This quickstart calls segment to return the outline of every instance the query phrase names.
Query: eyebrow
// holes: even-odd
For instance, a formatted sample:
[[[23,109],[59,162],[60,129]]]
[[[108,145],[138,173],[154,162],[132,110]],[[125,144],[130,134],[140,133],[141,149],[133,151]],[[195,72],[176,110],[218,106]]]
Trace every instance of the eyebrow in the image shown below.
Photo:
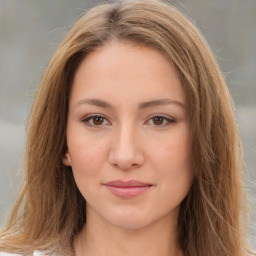
[[[179,101],[178,101],[171,99],[155,99],[157,100],[153,100],[145,102],[140,103],[138,107],[139,109],[143,109],[153,107],[166,105],[173,104],[183,108],[185,108],[185,104]],[[75,107],[76,107],[83,104],[87,104],[96,106],[104,108],[108,108],[113,109],[113,106],[109,103],[103,100],[94,98],[92,99],[82,99],[78,101],[75,105]]]
[[[107,102],[100,99],[82,99],[78,101],[75,105],[75,107],[76,107],[83,104],[87,104],[96,106],[104,108],[113,108],[111,104]]]
[[[166,105],[173,104],[183,108],[185,108],[185,104],[182,103],[182,102],[171,99],[155,99],[157,100],[147,101],[149,102],[144,102],[139,104],[139,109],[142,109],[152,107]]]

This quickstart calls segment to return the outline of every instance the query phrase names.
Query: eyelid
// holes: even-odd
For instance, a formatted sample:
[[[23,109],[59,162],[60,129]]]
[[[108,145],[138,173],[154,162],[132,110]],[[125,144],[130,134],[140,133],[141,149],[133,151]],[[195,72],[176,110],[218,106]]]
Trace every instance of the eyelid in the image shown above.
[[[100,117],[104,119],[104,120],[108,122],[107,126],[108,125],[112,123],[103,115],[101,114],[89,114],[87,115],[83,118],[81,119],[83,120],[80,120],[88,126],[96,128],[101,128],[101,127],[106,125],[107,124],[97,125],[93,125],[89,123],[89,121],[96,117]]]
[[[102,114],[89,114],[82,118],[82,120],[80,120],[88,126],[96,128],[101,128],[101,127],[106,125],[110,125],[112,123]],[[148,117],[146,122],[144,123],[148,124],[152,119],[156,117],[160,117],[163,118],[166,123],[164,124],[158,125],[154,124],[150,124],[150,125],[155,126],[159,128],[167,126],[176,121],[175,120],[175,119],[171,117],[164,114],[153,114]],[[95,125],[89,123],[94,117],[100,117],[104,119],[104,121],[107,121],[107,124]]]
[[[175,119],[171,117],[164,114],[154,114],[150,116],[149,117],[146,122],[147,123],[151,120],[156,117],[160,117],[167,121],[167,124],[158,125],[152,124],[151,125],[161,128],[166,126],[170,125],[170,124],[175,122]]]

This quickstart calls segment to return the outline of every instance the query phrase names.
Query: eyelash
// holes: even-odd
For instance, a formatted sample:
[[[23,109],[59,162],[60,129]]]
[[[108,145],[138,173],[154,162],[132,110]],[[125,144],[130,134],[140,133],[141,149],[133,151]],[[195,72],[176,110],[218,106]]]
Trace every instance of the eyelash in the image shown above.
[[[99,128],[105,124],[98,125],[92,124],[91,125],[90,121],[93,121],[94,118],[102,118],[104,121],[107,120],[103,115],[96,114],[92,114],[87,116],[81,121],[84,123],[88,126],[96,128]],[[108,122],[110,123],[109,120]]]
[[[105,125],[107,124],[104,124],[97,125],[90,123],[95,118],[102,118],[104,123],[104,121],[107,121],[108,123],[107,125],[111,124],[107,119],[105,116],[98,114],[92,114],[87,116],[81,121],[84,123],[88,126],[96,128],[99,128]],[[165,127],[175,122],[175,120],[169,117],[164,116],[166,115],[157,114],[150,117],[146,123],[149,123],[149,121],[154,119],[155,118],[162,118],[165,123],[160,125],[152,124],[151,125],[161,128],[161,127]]]
[[[175,121],[173,118],[167,117],[164,115],[158,114],[156,115],[151,116],[149,120],[148,119],[147,123],[151,120],[153,121],[154,118],[161,118],[164,120],[162,121],[166,123],[164,124],[158,125],[154,124],[150,124],[155,126],[157,127],[161,127],[159,128],[164,127],[165,127],[171,124],[172,123],[176,122]]]

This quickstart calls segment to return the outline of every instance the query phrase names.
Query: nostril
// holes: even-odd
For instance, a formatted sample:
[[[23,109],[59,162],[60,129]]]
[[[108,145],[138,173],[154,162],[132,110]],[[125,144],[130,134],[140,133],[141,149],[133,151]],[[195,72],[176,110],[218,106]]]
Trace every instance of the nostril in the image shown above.
[[[116,168],[125,171],[133,169],[138,168],[143,164],[144,160],[143,156],[142,155],[140,156],[141,153],[138,152],[131,157],[125,156],[120,157],[120,156],[114,154],[113,153],[109,159],[109,163]]]

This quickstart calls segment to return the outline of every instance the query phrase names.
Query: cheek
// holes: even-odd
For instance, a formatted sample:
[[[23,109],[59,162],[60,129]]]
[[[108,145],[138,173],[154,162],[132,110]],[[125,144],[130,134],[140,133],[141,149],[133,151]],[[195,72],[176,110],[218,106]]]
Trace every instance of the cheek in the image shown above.
[[[162,185],[162,189],[166,191],[167,193],[179,195],[181,199],[185,196],[189,189],[191,185],[194,175],[193,176],[191,153],[191,145],[189,133],[187,126],[182,126],[175,130],[172,134],[170,134],[158,145],[157,150],[155,150],[153,161],[154,169],[157,170],[158,178],[163,181]],[[153,155],[153,152],[150,153]]]
[[[91,196],[95,193],[95,188],[101,181],[102,172],[104,168],[105,161],[107,153],[106,144],[98,142],[98,143],[88,137],[89,138],[83,137],[77,137],[77,139],[74,139],[68,143],[69,151],[71,159],[71,164],[74,177],[77,186],[83,196],[87,200],[89,200]]]
[[[179,129],[175,129],[172,133],[165,136],[158,145],[157,144],[156,146],[151,148],[158,148],[155,152],[155,157],[156,161],[159,161],[159,166],[161,162],[163,165],[170,166],[175,170],[181,170],[185,168],[186,167],[190,168],[191,166],[191,144],[188,130],[187,126],[183,125],[185,126],[180,126]]]
[[[178,137],[172,138],[168,141],[167,139],[164,150],[166,152],[165,155],[169,160],[169,164],[173,165],[177,165],[177,169],[187,166],[191,167],[191,147],[189,139],[187,136],[182,136]]]
[[[191,159],[191,153],[190,140],[186,134],[181,134],[184,136],[179,136],[178,135],[165,140],[165,144],[158,150],[158,154],[156,156],[154,165],[158,173],[158,177],[160,186],[161,195],[165,195],[161,201],[159,201],[159,207],[167,207],[168,209],[172,209],[180,205],[188,193],[192,183],[194,176],[192,168]]]
[[[80,172],[85,174],[92,173],[100,169],[106,158],[107,154],[107,142],[101,140],[93,139],[92,136],[88,136],[82,135],[84,136],[73,136],[73,138],[69,140],[68,141],[68,147],[71,159],[71,163],[73,171],[74,172]]]

